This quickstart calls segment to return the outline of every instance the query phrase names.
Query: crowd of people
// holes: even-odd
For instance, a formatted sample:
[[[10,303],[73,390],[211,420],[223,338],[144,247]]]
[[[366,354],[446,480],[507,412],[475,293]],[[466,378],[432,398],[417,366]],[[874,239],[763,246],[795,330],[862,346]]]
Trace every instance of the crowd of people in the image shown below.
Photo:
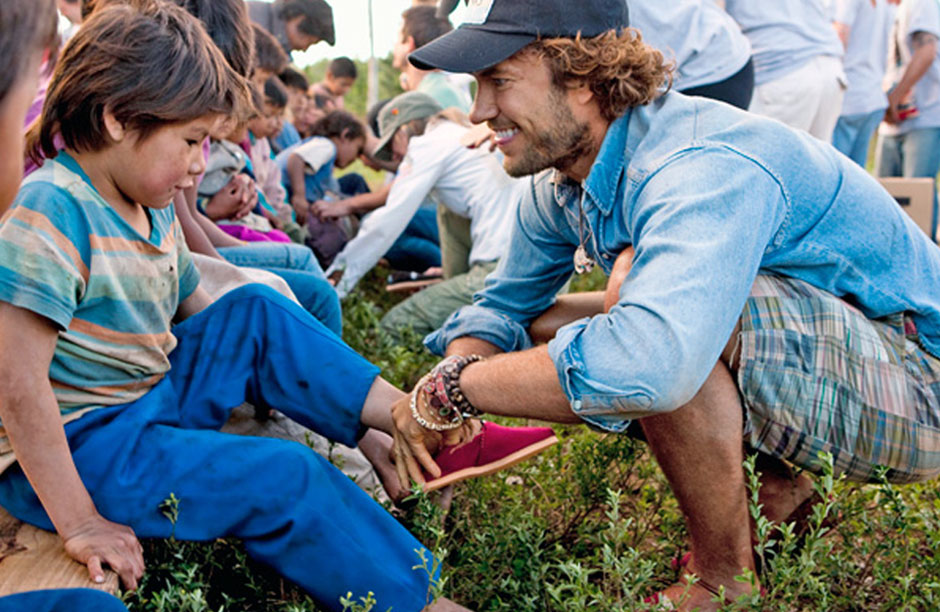
[[[323,0],[4,0],[0,5],[0,50],[13,60],[0,69],[0,214],[0,506],[19,519],[60,534],[67,552],[99,582],[107,565],[133,590],[146,569],[138,537],[241,538],[250,556],[271,565],[331,610],[345,593],[373,593],[384,610],[466,610],[448,599],[429,600],[429,575],[415,565],[428,551],[378,503],[501,470],[558,442],[550,427],[503,427],[482,419],[485,414],[591,426],[647,441],[687,520],[690,543],[683,580],[653,597],[686,610],[709,610],[761,585],[734,580],[755,565],[742,462],[749,451],[759,454],[762,511],[771,521],[799,521],[816,502],[810,477],[823,450],[848,480],[914,482],[940,475],[940,251],[865,169],[875,132],[873,168],[876,176],[935,177],[940,169],[940,4],[935,0],[655,0],[472,0],[455,30],[449,18],[458,1],[416,1],[401,16],[392,57],[403,93],[378,103],[361,119],[344,102],[359,76],[354,60],[335,57],[318,83],[290,64],[292,52],[336,40],[331,7]],[[442,360],[408,392],[396,388],[342,341],[341,299],[380,261],[432,283],[387,311],[380,325],[393,339],[412,329]],[[124,609],[105,594],[78,589],[0,597],[0,609]],[[605,291],[567,294],[568,280],[598,266],[609,276]],[[170,492],[187,502],[174,526],[158,510]],[[344,474],[314,450],[332,449],[327,439],[345,445]],[[385,173],[381,186],[345,170],[357,162]]]

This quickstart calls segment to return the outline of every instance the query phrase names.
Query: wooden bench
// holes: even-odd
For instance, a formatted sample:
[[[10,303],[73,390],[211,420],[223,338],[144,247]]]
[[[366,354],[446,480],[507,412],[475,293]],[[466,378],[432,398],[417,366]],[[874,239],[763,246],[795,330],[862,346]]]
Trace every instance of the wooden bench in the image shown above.
[[[106,568],[104,583],[97,584],[90,580],[86,567],[68,557],[57,534],[45,531],[19,521],[0,507],[0,596],[34,590],[84,587],[102,590],[114,594],[118,591],[118,575]]]

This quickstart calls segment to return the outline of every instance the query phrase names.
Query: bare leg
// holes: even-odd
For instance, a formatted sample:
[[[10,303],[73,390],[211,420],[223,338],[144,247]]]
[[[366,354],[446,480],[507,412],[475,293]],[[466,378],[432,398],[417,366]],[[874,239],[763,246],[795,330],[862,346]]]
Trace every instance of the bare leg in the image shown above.
[[[788,465],[781,460],[770,456],[762,454],[758,456],[757,469],[761,474],[760,482],[759,503],[763,505],[762,512],[765,517],[777,524],[787,519],[796,508],[813,494],[813,481],[804,474],[798,474]]]
[[[702,388],[690,402],[673,412],[642,419],[641,423],[649,444],[670,484],[686,520],[691,539],[692,557],[688,570],[715,587],[724,585],[729,598],[748,591],[750,586],[733,581],[744,569],[754,569],[743,467],[743,417],[736,384],[724,361],[720,361],[714,368]],[[717,605],[711,602],[712,594],[697,584],[690,591],[689,596],[679,607],[684,610],[699,607],[703,610],[717,609]],[[680,596],[685,585],[677,585],[664,592],[667,597]]]

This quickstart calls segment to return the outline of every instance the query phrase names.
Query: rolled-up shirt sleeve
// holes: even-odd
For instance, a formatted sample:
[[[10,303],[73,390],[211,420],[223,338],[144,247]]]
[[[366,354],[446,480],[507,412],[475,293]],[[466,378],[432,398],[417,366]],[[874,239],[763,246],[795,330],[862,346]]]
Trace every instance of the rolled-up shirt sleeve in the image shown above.
[[[784,194],[776,180],[755,162],[727,149],[715,148],[688,152],[652,173],[627,194],[624,206],[626,222],[633,232],[635,253],[632,269],[621,287],[619,302],[606,314],[579,320],[561,328],[549,345],[549,352],[573,411],[590,424],[612,431],[623,431],[633,418],[674,410],[692,399],[713,369],[739,318],[759,268],[765,250],[785,220],[788,208]]]
[[[475,295],[473,305],[462,308],[449,317],[441,328],[424,338],[427,348],[437,354],[442,355],[450,343],[460,337],[469,336],[488,341],[506,352],[521,350],[532,347],[527,328],[530,322],[554,303],[555,296],[570,276],[573,269],[572,258],[574,250],[570,228],[565,224],[561,208],[550,198],[539,200],[536,196],[538,183],[549,180],[547,173],[534,178],[528,189],[522,190],[522,200],[518,206],[507,252],[501,259],[495,271],[487,278],[484,289]]]

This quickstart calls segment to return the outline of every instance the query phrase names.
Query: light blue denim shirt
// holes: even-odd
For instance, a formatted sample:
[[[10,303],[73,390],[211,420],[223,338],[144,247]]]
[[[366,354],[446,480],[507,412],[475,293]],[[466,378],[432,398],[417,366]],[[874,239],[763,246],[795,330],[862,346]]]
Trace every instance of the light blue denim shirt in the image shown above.
[[[580,240],[607,273],[620,251],[633,243],[636,250],[633,268],[622,286],[620,302],[607,314],[579,320],[562,328],[548,348],[573,411],[588,422],[613,431],[625,430],[630,418],[672,410],[688,402],[701,387],[731,335],[758,272],[798,278],[858,305],[871,319],[910,310],[926,349],[940,356],[940,252],[871,176],[828,145],[782,124],[705,99],[670,92],[652,104],[634,109],[611,124],[588,178],[580,186],[548,171],[535,176],[518,210],[509,250],[472,305],[461,309],[425,340],[428,347],[439,355],[456,337],[475,336],[510,351],[531,347],[527,324],[553,303],[554,295],[573,271],[572,256]],[[585,213],[579,238],[579,199]]]

